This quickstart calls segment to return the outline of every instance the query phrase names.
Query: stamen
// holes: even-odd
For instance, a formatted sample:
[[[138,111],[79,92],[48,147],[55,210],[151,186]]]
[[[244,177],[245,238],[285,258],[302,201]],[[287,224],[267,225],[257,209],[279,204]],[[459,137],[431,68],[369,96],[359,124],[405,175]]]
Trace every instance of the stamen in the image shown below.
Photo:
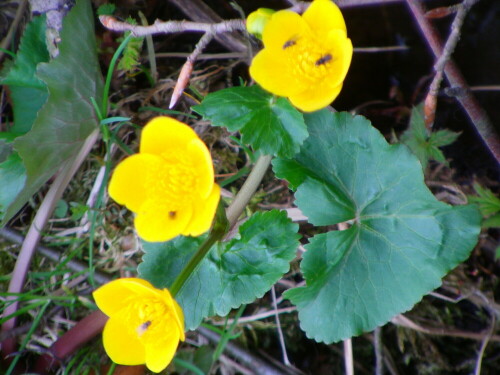
[[[315,64],[317,66],[323,65],[332,60],[332,58],[333,58],[331,54],[327,54],[323,56],[316,61]]]

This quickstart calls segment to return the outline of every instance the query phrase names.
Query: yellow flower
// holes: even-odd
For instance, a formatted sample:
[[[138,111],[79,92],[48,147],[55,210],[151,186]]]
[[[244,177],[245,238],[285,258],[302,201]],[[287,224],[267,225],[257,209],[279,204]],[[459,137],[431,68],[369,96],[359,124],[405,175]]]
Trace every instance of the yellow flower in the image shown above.
[[[331,0],[314,0],[302,16],[288,10],[284,10],[274,13],[264,29],[263,36],[264,49],[255,56],[250,67],[250,74],[255,81],[268,91],[276,95],[288,97],[294,106],[306,112],[318,110],[327,106],[339,95],[352,58],[353,48],[350,40],[347,36],[345,23],[341,13],[337,6]]]
[[[126,365],[134,365],[145,364],[152,372],[159,372],[166,368],[171,361],[176,351],[179,341],[185,341],[183,312],[178,304],[172,297],[167,289],[160,290],[155,288],[147,281],[136,278],[126,278],[115,280],[99,288],[92,293],[99,309],[110,318],[106,323],[103,332],[103,345],[109,357],[116,363]]]
[[[140,146],[140,152],[125,159],[117,166],[112,176],[109,187],[109,194],[116,201],[136,213],[135,226],[140,237],[147,241],[156,242],[168,241],[180,234],[185,235],[197,236],[207,231],[211,226],[220,197],[220,187],[214,183],[214,172],[211,156],[206,146],[189,126],[169,117],[156,117],[143,128]]]

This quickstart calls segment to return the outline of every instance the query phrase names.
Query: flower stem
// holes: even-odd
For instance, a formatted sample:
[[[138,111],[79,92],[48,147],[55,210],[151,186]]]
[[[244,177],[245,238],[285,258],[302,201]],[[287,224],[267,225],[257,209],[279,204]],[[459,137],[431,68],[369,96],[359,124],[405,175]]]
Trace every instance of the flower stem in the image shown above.
[[[254,167],[240,190],[226,212],[227,219],[229,223],[229,228],[233,227],[237,221],[237,220],[254,194],[261,182],[269,166],[273,156],[267,155],[261,155],[258,159]]]
[[[217,215],[218,218],[206,240],[200,246],[197,251],[182,270],[169,289],[171,294],[174,298],[181,289],[190,276],[195,270],[215,243],[221,240],[229,229],[236,223],[238,218],[241,214],[259,186],[272,159],[271,155],[261,155],[258,159],[254,167],[240,190],[226,212],[227,221],[218,219],[221,215],[219,211]],[[222,205],[220,205],[218,210],[223,210]]]
[[[225,231],[214,228],[210,233],[206,240],[202,243],[196,252],[174,281],[169,289],[171,294],[174,298],[197,267],[215,243],[219,240],[223,238]]]

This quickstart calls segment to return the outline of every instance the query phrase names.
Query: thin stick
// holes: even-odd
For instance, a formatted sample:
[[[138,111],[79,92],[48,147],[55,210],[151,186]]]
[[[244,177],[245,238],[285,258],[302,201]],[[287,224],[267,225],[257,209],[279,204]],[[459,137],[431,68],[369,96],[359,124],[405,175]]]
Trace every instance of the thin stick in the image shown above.
[[[200,54],[197,59],[200,60],[223,59],[240,59],[246,57],[246,54],[239,52],[230,52],[226,53],[214,53]],[[156,56],[158,58],[185,58],[189,57],[192,53],[174,52],[166,52],[162,53],[157,53]]]
[[[229,20],[218,23],[206,23],[186,21],[168,21],[164,22],[157,20],[151,25],[148,26],[132,25],[128,23],[119,21],[114,17],[106,15],[101,15],[99,18],[103,26],[113,31],[120,32],[129,31],[135,36],[142,36],[160,34],[164,34],[188,32],[199,32],[217,34],[235,31],[238,30],[245,30],[245,21],[240,19]]]
[[[487,335],[486,334],[483,340],[482,340],[480,349],[478,352],[478,358],[476,362],[475,368],[474,375],[480,375],[481,373],[482,359],[484,355],[485,350],[493,334],[496,322],[495,316],[493,314],[492,316],[490,326],[490,328]]]
[[[288,366],[291,365],[287,353],[286,346],[283,333],[281,327],[280,320],[278,312],[278,308],[276,298],[276,294],[274,284],[271,289],[271,294],[273,303],[275,319],[277,328],[280,345],[281,347],[283,360],[284,364]]]
[[[391,320],[392,324],[417,331],[422,333],[431,335],[440,336],[456,337],[480,341],[483,340],[488,333],[484,332],[480,333],[464,331],[452,329],[447,329],[443,327],[426,327],[418,324],[403,315],[398,315]],[[492,335],[489,341],[500,342],[500,335]]]
[[[262,312],[263,313],[252,314],[254,315],[242,317],[238,319],[238,324],[242,324],[249,323],[264,319],[272,316],[278,314],[278,315],[286,313],[292,313],[297,311],[297,309],[295,306],[288,307],[275,310]],[[226,324],[232,324],[235,319],[229,319],[226,321],[214,321],[210,323],[216,326],[220,326]],[[1,235],[1,228],[0,233]]]
[[[344,353],[345,374],[348,375],[354,375],[354,367],[353,356],[352,345],[352,341],[350,338],[343,341]]]
[[[451,32],[443,48],[443,52],[439,57],[434,65],[434,69],[436,73],[430,86],[428,95],[425,100],[425,108],[424,106],[425,114],[425,123],[428,129],[432,128],[434,122],[437,103],[437,95],[443,78],[445,65],[448,63],[460,37],[460,32],[467,13],[473,5],[480,0],[465,0],[460,6],[451,27]]]
[[[485,350],[495,330],[496,324],[496,317],[495,312],[496,314],[495,308],[490,304],[490,300],[479,291],[475,295],[481,300],[483,305],[488,311],[491,318],[490,321],[490,325],[489,329],[487,333],[482,341],[480,349],[478,352],[478,356],[475,367],[474,375],[480,375],[481,373],[482,358],[483,358]]]
[[[194,63],[203,50],[212,40],[215,34],[207,31],[199,41],[193,51],[188,57],[186,62],[182,68],[179,77],[175,86],[173,92],[169,106],[169,110],[174,107],[188,83],[193,69]]]

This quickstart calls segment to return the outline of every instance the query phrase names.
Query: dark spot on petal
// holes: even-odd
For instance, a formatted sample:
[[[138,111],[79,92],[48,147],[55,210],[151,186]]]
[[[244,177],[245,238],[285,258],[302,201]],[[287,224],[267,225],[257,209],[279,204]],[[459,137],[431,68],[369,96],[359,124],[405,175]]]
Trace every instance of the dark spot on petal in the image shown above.
[[[323,65],[332,60],[332,58],[333,58],[331,54],[327,54],[323,56],[316,61],[315,64],[317,66]]]
[[[176,216],[176,211],[169,211],[169,213],[168,213],[170,218],[174,219]]]
[[[296,43],[296,41],[292,40],[288,40],[288,41],[284,43],[283,48],[284,49],[286,49],[290,47],[295,45]]]
[[[152,322],[148,320],[140,325],[137,329],[137,334],[140,336],[142,336],[150,326]]]

